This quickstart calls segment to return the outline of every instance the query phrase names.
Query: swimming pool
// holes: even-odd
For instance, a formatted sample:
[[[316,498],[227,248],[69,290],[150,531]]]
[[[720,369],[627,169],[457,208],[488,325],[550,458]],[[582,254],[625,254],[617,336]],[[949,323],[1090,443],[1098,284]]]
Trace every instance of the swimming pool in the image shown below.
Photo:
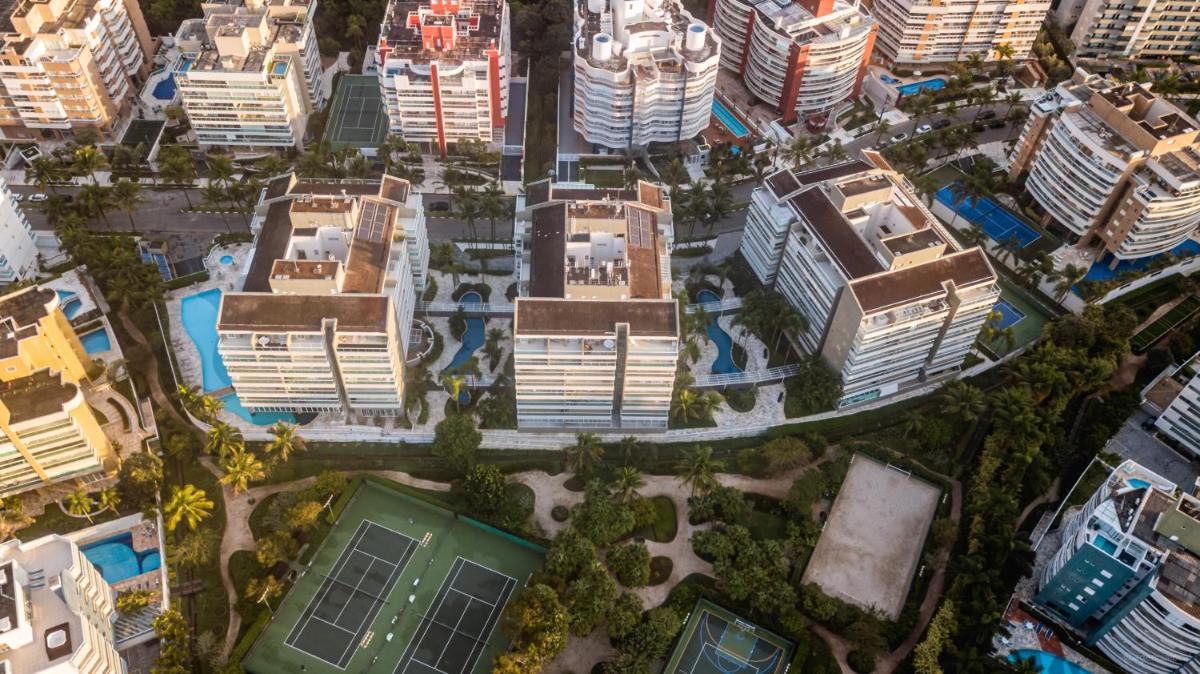
[[[1163,257],[1163,253],[1140,258],[1122,260],[1113,265],[1114,259],[1111,253],[1106,253],[1100,260],[1092,264],[1084,280],[1089,281],[1107,281],[1127,272],[1138,272],[1147,268],[1150,264]],[[1200,244],[1193,240],[1189,239],[1169,250],[1170,254],[1179,259],[1193,257],[1200,253]]]
[[[709,321],[706,331],[709,338],[717,346],[718,356],[712,365],[711,372],[715,374],[726,374],[737,373],[742,371],[733,360],[732,350],[733,342],[732,338],[719,324],[718,320],[715,316]],[[722,301],[719,297],[711,290],[702,290],[697,295],[697,302],[703,304]]]
[[[81,546],[80,551],[100,572],[106,582],[113,584],[160,568],[161,558],[158,549],[137,552],[133,549],[131,533],[127,532],[113,537]]]
[[[1040,674],[1091,674],[1089,671],[1059,656],[1045,651],[1026,649],[1010,652],[1009,657],[1010,662],[1033,659],[1040,669]]]
[[[224,255],[219,258],[219,262],[224,265],[232,264],[234,258],[230,255]]]
[[[82,304],[76,293],[73,291],[55,290],[60,299],[60,308],[68,320],[72,319],[81,311]]]
[[[726,129],[737,138],[746,138],[749,134],[749,129],[731,112],[717,99],[714,97],[712,105],[712,112]]]
[[[96,354],[109,351],[113,348],[107,331],[104,327],[92,331],[80,336],[79,338],[85,350],[89,354]]]
[[[897,89],[901,96],[910,96],[925,91],[937,91],[943,89],[947,82],[941,78],[932,78],[934,79],[925,80],[900,86]]]
[[[467,317],[466,322],[466,329],[462,337],[462,345],[443,372],[454,370],[471,358],[474,352],[484,344],[485,334],[484,319],[479,317]],[[482,296],[478,293],[473,291],[464,294],[459,300],[459,304],[475,304],[482,303]]]
[[[231,379],[217,349],[218,337],[215,327],[220,307],[221,293],[220,289],[210,289],[184,298],[181,302],[181,318],[185,329],[200,354],[202,374],[202,387],[205,392],[214,391],[232,386]],[[234,392],[220,397],[227,410],[256,425],[268,426],[280,421],[295,423],[295,415],[288,413],[268,412],[252,413],[243,406]]]

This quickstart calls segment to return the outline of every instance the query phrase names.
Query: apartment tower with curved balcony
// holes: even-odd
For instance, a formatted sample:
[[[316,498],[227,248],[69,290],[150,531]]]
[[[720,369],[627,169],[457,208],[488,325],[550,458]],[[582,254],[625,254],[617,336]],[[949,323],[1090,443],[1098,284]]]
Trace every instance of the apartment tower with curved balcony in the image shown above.
[[[1166,252],[1190,238],[1200,223],[1200,125],[1172,103],[1153,94],[1146,85],[1135,83],[1122,84],[1077,70],[1075,77],[1037,101],[1010,158],[1009,174],[1015,178],[1027,173],[1026,188],[1044,214],[1044,223],[1070,241],[1110,253],[1115,260],[1135,259]]]
[[[576,3],[574,47],[575,89],[574,127],[587,141],[615,149],[643,147],[653,142],[674,143],[692,138],[708,127],[717,77],[721,40],[703,23],[695,19],[678,0],[581,0]]]
[[[934,2],[922,0],[875,0],[871,9],[879,25],[879,60],[891,66],[917,69],[964,61],[969,54],[982,54],[987,61],[1001,60],[1002,55],[998,48],[1004,45],[1012,50],[1011,59],[1025,60],[1031,50],[1045,16],[1051,5],[1050,0],[949,0]]]
[[[837,0],[710,0],[707,18],[723,42],[721,66],[740,73],[745,87],[755,96],[777,109],[785,123],[825,116],[846,100],[858,96],[874,46],[877,23],[857,5]]]

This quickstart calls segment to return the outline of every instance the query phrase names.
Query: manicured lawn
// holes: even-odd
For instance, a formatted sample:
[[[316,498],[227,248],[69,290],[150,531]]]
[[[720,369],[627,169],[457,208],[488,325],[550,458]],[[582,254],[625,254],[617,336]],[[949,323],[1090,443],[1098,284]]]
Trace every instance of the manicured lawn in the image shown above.
[[[648,539],[657,542],[670,542],[675,538],[678,525],[674,505],[667,496],[657,496],[650,499],[655,513],[655,519],[653,523],[634,532],[634,536]]]

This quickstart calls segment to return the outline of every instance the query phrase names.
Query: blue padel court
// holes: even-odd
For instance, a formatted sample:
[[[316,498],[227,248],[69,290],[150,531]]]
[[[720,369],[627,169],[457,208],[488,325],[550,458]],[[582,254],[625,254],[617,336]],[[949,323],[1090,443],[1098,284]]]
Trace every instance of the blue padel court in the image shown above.
[[[1026,317],[1026,314],[1005,300],[1001,299],[993,306],[993,311],[1000,314],[1000,319],[993,319],[996,329],[1002,330],[1015,325]]]
[[[972,223],[978,224],[991,239],[1001,244],[1012,238],[1017,240],[1022,249],[1042,237],[1039,233],[995,201],[987,197],[979,198],[977,202],[968,197],[956,204],[952,185],[947,185],[936,192],[936,199]]]
[[[783,674],[789,666],[792,647],[790,642],[758,626],[740,619],[733,613],[702,599],[691,613],[682,636],[663,674]]]

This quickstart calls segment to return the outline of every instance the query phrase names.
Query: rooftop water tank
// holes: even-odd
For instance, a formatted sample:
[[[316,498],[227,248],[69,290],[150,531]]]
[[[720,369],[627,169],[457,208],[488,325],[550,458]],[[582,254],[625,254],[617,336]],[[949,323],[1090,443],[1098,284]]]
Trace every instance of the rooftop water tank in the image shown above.
[[[607,3],[606,0],[588,0],[587,5],[588,12],[594,14],[599,14],[604,11]]]
[[[688,51],[698,51],[704,48],[706,40],[707,27],[701,23],[697,22],[689,25],[687,30],[685,46]]]
[[[612,37],[604,33],[600,33],[593,36],[592,54],[593,58],[598,61],[605,61],[611,58],[612,54]]]

